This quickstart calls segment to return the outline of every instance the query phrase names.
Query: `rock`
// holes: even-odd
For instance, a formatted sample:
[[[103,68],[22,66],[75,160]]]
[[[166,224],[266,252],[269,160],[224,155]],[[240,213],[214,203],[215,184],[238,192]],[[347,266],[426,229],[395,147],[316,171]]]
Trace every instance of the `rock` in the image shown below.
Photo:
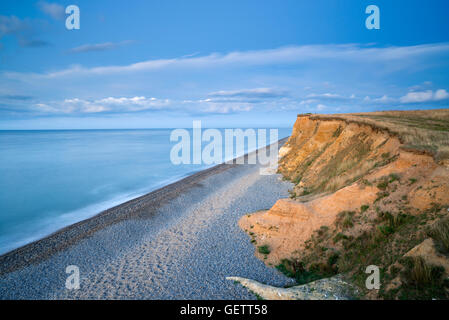
[[[291,148],[290,147],[282,146],[279,151],[279,158],[282,158],[283,157],[290,152]]]
[[[426,264],[431,265],[440,266],[445,269],[445,275],[448,276],[449,274],[449,258],[439,253],[436,249],[435,244],[433,239],[429,238],[416,246],[404,255],[406,257],[422,257],[426,263]]]
[[[341,276],[338,275],[333,277],[319,280],[303,285],[294,286],[289,288],[279,288],[263,284],[256,281],[239,277],[228,277],[225,279],[238,282],[243,286],[255,294],[266,300],[349,300],[353,298],[356,292],[356,290],[348,283],[342,280]]]

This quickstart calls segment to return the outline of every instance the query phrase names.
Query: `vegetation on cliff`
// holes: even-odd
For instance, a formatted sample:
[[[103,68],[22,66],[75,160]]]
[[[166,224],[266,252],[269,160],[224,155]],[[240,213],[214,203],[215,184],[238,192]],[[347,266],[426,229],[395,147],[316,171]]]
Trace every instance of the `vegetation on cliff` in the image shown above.
[[[311,119],[319,119],[323,120],[332,119],[340,119],[348,123],[352,122],[371,126],[376,129],[381,129],[399,137],[403,145],[402,148],[417,151],[425,152],[432,155],[437,161],[442,160],[449,159],[449,109],[439,109],[435,110],[390,111],[367,113],[363,113],[328,115],[317,115],[311,116]]]
[[[242,217],[240,224],[244,230],[251,228],[251,236],[254,242],[260,243],[261,239],[271,252],[262,256],[266,263],[297,279],[298,283],[304,283],[324,277],[341,274],[358,287],[361,298],[408,299],[449,299],[449,178],[449,109],[424,111],[400,111],[336,115],[299,115],[290,138],[280,153],[279,172],[294,184],[290,194],[290,199],[280,200],[269,210]],[[369,290],[365,287],[366,269],[370,265],[379,266],[381,273],[381,290]]]

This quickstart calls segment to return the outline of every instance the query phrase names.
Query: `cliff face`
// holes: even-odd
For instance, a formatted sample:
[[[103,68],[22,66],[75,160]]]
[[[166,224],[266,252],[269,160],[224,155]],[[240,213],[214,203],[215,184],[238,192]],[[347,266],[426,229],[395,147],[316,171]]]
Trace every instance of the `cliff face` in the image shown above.
[[[280,151],[279,172],[294,184],[290,199],[280,199],[270,210],[258,212],[244,217],[239,221],[240,227],[248,232],[259,249],[255,253],[269,265],[275,266],[290,274],[314,272],[323,276],[342,272],[353,275],[359,273],[371,263],[387,269],[408,251],[425,239],[436,222],[447,217],[449,204],[449,168],[436,162],[431,155],[404,148],[399,137],[389,131],[361,123],[348,122],[338,119],[321,119],[309,116],[298,116],[290,138]]]
[[[295,189],[295,196],[326,191],[333,192],[365,175],[370,170],[394,160],[399,154],[399,139],[385,132],[373,129],[369,126],[346,122],[339,120],[314,120],[307,116],[300,116],[295,123],[292,134],[284,148],[285,156],[279,160],[279,172],[297,185]]]

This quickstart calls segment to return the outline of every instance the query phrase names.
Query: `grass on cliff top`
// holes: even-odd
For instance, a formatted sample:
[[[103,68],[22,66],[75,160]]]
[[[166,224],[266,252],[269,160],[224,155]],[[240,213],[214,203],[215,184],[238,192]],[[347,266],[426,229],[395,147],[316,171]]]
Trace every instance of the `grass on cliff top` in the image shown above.
[[[326,119],[340,119],[352,122],[367,124],[381,129],[385,129],[390,132],[398,135],[406,148],[430,153],[438,160],[449,159],[449,109],[436,109],[434,110],[393,111],[386,111],[367,113],[337,114],[331,115],[314,115],[313,118]]]

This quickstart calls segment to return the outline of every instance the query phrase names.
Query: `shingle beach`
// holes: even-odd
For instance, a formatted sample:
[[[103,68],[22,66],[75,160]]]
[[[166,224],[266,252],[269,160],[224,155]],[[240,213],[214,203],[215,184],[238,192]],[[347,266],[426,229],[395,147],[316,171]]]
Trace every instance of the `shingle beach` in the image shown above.
[[[260,175],[260,165],[222,164],[195,174],[175,183],[101,213],[94,217],[63,229],[48,237],[13,251],[0,257],[0,299],[7,299],[256,299],[245,288],[225,279],[228,275],[249,278],[270,285],[281,286],[293,283],[274,268],[269,268],[254,256],[254,248],[245,232],[238,227],[239,218],[248,213],[269,208],[279,199],[288,197],[289,182],[283,181],[278,174]],[[80,271],[80,289],[68,290],[65,286],[67,276],[66,267],[70,265],[78,266]]]

